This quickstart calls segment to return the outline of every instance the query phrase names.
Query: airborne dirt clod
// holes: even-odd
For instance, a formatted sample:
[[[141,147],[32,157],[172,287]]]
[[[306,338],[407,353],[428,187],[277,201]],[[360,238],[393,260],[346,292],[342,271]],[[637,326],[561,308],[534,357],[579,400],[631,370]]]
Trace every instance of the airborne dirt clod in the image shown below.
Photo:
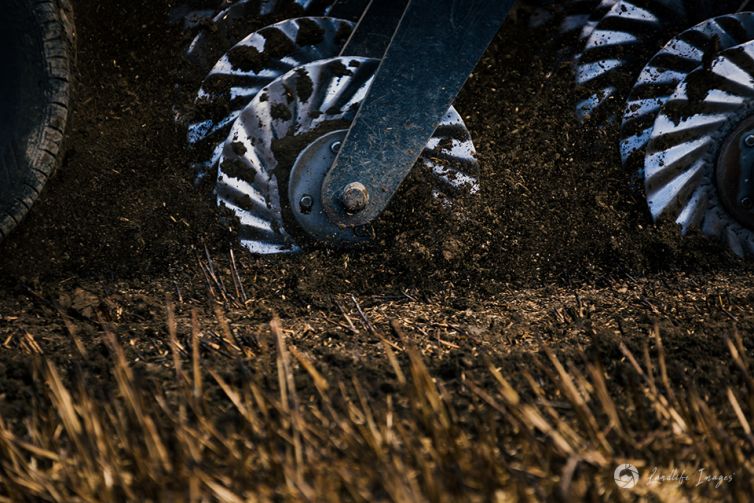
[[[297,256],[252,257],[237,245],[232,226],[217,209],[211,192],[194,188],[183,128],[175,124],[176,86],[187,63],[180,57],[191,37],[166,21],[173,2],[165,0],[80,0],[76,2],[79,53],[75,106],[64,163],[24,222],[0,246],[0,417],[20,428],[44,386],[37,378],[35,347],[64,370],[65,377],[88,375],[92,394],[106,402],[113,393],[111,333],[120,340],[148,390],[173,378],[166,301],[175,306],[181,347],[190,352],[191,316],[203,327],[201,353],[230,382],[244,384],[253,377],[272,390],[277,384],[269,321],[278,314],[291,341],[331,383],[361,381],[370,400],[379,410],[402,384],[383,348],[400,346],[404,334],[415,342],[447,400],[457,405],[457,424],[473,441],[477,398],[465,388],[468,377],[487,390],[498,383],[486,372],[497,367],[523,386],[525,372],[541,373],[548,346],[565,359],[597,358],[613,391],[632,387],[621,343],[641,356],[656,322],[664,338],[670,376],[709,401],[710,407],[727,406],[725,394],[731,367],[725,337],[738,328],[745,348],[754,348],[754,269],[714,244],[693,236],[681,241],[674,225],[654,227],[630,176],[620,165],[616,126],[580,126],[575,120],[571,67],[557,58],[557,47],[546,30],[532,30],[514,19],[508,22],[471,77],[455,105],[473,135],[481,164],[481,192],[447,210],[426,204],[431,187],[419,171],[412,174],[375,229],[377,240],[365,248],[350,252],[317,248]],[[227,325],[259,360],[230,357],[215,348]],[[255,65],[255,54],[238,54],[237,65]],[[657,459],[672,464],[673,453],[656,450]],[[545,495],[560,494],[557,476]],[[297,382],[303,397],[315,388]],[[650,427],[638,420],[630,426],[638,431]],[[558,475],[565,461],[555,460]],[[398,319],[403,332],[390,327]]]

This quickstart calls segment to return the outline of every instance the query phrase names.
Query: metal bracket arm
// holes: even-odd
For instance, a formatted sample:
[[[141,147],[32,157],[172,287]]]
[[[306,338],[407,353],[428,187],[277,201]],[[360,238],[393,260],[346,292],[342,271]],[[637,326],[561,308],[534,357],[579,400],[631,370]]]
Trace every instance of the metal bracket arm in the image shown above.
[[[407,175],[470,74],[500,28],[514,0],[411,0],[391,41],[369,92],[363,101],[345,140],[322,185],[322,198],[328,217],[337,225],[354,226],[366,224],[380,215]],[[365,190],[362,197],[356,197],[357,205],[352,205],[354,184],[360,184]]]

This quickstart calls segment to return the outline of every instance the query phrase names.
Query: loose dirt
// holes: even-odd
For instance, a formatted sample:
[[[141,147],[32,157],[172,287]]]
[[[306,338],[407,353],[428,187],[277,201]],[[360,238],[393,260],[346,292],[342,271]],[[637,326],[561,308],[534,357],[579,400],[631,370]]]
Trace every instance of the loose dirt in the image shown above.
[[[650,223],[642,196],[634,188],[633,176],[621,167],[616,146],[616,127],[580,125],[573,118],[572,78],[568,61],[558,60],[555,43],[542,44],[543,32],[529,30],[523,22],[509,21],[470,79],[456,104],[473,135],[481,162],[482,193],[457,205],[450,214],[417,202],[428,201],[429,186],[417,173],[403,188],[378,226],[376,244],[355,252],[315,249],[299,256],[251,257],[237,247],[232,230],[218,216],[209,188],[194,188],[182,128],[174,122],[175,87],[190,66],[181,56],[192,35],[167,22],[171,2],[109,2],[82,0],[78,3],[79,57],[76,108],[63,165],[26,221],[1,246],[0,282],[8,293],[32,289],[46,299],[85,283],[102,289],[145,290],[160,298],[180,287],[201,296],[206,286],[197,264],[208,255],[222,268],[229,268],[228,252],[234,248],[242,278],[253,298],[269,300],[276,310],[293,315],[306,306],[330,309],[338,295],[394,297],[413,290],[426,298],[441,294],[471,308],[490,298],[522,288],[556,286],[581,288],[662,275],[708,276],[750,274],[752,266],[728,255],[720,246],[694,237],[681,241],[674,226],[656,227]],[[7,298],[17,303],[22,298],[12,294]]]
[[[187,63],[180,57],[190,38],[180,27],[167,24],[171,2],[163,0],[79,0],[76,4],[79,48],[75,111],[63,165],[23,224],[0,245],[0,249],[0,415],[19,420],[27,414],[34,387],[31,357],[24,352],[30,333],[46,355],[70,369],[82,367],[103,379],[96,392],[107,396],[110,360],[103,337],[112,330],[125,344],[131,362],[156,383],[170,373],[161,365],[166,355],[166,298],[175,304],[183,331],[194,308],[201,323],[216,326],[215,304],[223,305],[232,328],[261,338],[274,312],[325,374],[337,380],[360,376],[374,400],[391,393],[395,384],[380,347],[363,324],[359,309],[381,329],[389,332],[388,321],[398,318],[421,345],[431,373],[453,390],[463,373],[480,367],[481,352],[501,367],[523,368],[547,345],[564,354],[585,348],[602,360],[610,376],[620,382],[622,364],[616,340],[639,349],[657,320],[666,336],[671,375],[694,382],[714,404],[726,383],[724,334],[739,326],[746,346],[752,348],[754,268],[695,235],[680,241],[675,226],[653,226],[631,174],[619,164],[616,126],[582,126],[574,120],[571,68],[560,59],[551,29],[529,30],[521,19],[508,22],[475,71],[455,104],[471,131],[480,157],[482,190],[475,198],[457,203],[450,215],[423,204],[430,189],[417,173],[403,188],[376,229],[377,242],[356,252],[316,249],[296,256],[252,257],[237,246],[231,227],[220,219],[208,187],[194,188],[183,129],[175,123],[176,86]],[[208,351],[229,379],[242,379],[244,365]],[[70,345],[73,332],[89,350],[91,358],[83,362]]]
[[[371,289],[419,287],[443,291],[449,283],[462,294],[498,289],[503,284],[523,286],[590,281],[628,274],[638,276],[664,271],[693,272],[749,268],[715,246],[692,238],[678,243],[676,228],[657,228],[650,224],[641,194],[632,189],[631,174],[622,170],[617,153],[615,128],[581,126],[573,120],[572,81],[568,61],[556,61],[554,47],[541,44],[541,34],[511,21],[487,53],[456,103],[472,133],[482,162],[481,195],[458,206],[450,218],[433,208],[416,207],[425,188],[417,179],[407,184],[380,226],[378,246],[359,253],[320,251],[297,257],[245,259],[260,270],[260,276],[271,282],[301,281],[327,293]],[[79,51],[77,106],[64,165],[29,218],[2,246],[0,281],[9,284],[25,281],[53,282],[72,277],[122,279],[148,282],[163,276],[174,280],[192,270],[205,245],[213,252],[224,253],[235,243],[217,217],[210,193],[193,188],[183,131],[174,121],[175,83],[182,80],[189,65],[180,58],[190,36],[176,26],[165,25],[169,1],[145,9],[139,1],[123,5],[82,0],[78,9]],[[346,273],[337,264],[347,259],[350,265]],[[288,269],[289,278],[281,278],[281,269]]]

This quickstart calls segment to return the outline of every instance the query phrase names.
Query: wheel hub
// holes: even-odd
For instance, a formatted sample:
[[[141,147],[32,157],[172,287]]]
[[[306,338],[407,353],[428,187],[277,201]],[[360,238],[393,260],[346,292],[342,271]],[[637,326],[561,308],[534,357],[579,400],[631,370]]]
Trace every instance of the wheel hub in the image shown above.
[[[754,169],[754,116],[749,116],[740,123],[726,139],[721,148],[716,167],[716,182],[720,198],[727,211],[740,223],[750,229],[754,229],[754,186],[752,176]]]
[[[334,162],[339,146],[345,138],[347,130],[343,129],[330,132],[318,138],[308,145],[297,157],[290,174],[288,195],[294,217],[299,226],[306,231],[309,236],[322,241],[355,243],[364,240],[364,233],[357,229],[341,227],[331,222],[328,218],[322,203],[321,188],[325,175]]]
[[[323,181],[331,169],[345,135],[372,83],[380,60],[370,58],[340,57],[306,64],[278,78],[263,89],[243,110],[231,129],[219,160],[217,187],[218,203],[233,212],[239,220],[239,234],[242,244],[255,254],[296,252],[313,241],[347,245],[371,236],[371,225],[334,224],[331,213],[323,213],[323,202],[333,203],[346,214],[350,211],[362,214],[375,196],[372,190],[362,191],[354,182],[365,184],[359,172],[338,187],[333,201],[322,200]],[[420,156],[419,167],[429,175],[433,184],[432,197],[451,203],[458,195],[475,193],[478,189],[478,167],[470,134],[455,109],[450,107]],[[293,151],[297,157],[288,156]]]

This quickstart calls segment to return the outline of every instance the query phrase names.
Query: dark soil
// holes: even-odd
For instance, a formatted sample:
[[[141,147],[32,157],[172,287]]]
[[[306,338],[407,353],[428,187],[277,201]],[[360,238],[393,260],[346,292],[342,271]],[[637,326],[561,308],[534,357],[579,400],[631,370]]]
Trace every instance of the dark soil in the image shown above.
[[[329,375],[345,379],[359,374],[375,397],[389,394],[391,383],[384,365],[372,361],[381,350],[371,338],[342,329],[341,309],[352,297],[385,319],[406,317],[410,332],[424,341],[431,372],[451,384],[466,367],[473,368],[481,347],[491,347],[497,365],[527,366],[529,354],[548,344],[563,352],[586,347],[608,363],[618,359],[615,339],[641,342],[658,319],[671,338],[666,347],[672,372],[695,380],[710,395],[724,379],[722,334],[736,324],[749,331],[754,323],[752,265],[731,256],[722,247],[693,236],[680,241],[676,227],[652,225],[642,196],[632,190],[631,174],[621,168],[617,147],[617,127],[580,126],[573,117],[572,75],[568,63],[556,59],[557,48],[546,30],[531,31],[522,22],[510,21],[484,57],[455,104],[473,135],[481,163],[482,192],[472,200],[459,202],[450,215],[417,202],[426,201],[429,188],[417,172],[401,190],[377,228],[377,241],[367,248],[351,252],[319,249],[297,256],[251,257],[238,247],[231,228],[221,220],[209,190],[194,188],[182,128],[175,123],[175,87],[186,64],[181,55],[190,38],[178,27],[167,24],[170,0],[78,0],[76,4],[79,53],[75,108],[65,162],[27,218],[0,246],[0,341],[9,340],[0,351],[0,415],[21,418],[35,392],[29,357],[17,354],[27,332],[56,360],[89,367],[104,377],[109,366],[102,340],[106,328],[128,342],[129,357],[141,365],[165,356],[165,297],[171,297],[184,321],[193,307],[202,319],[214,319],[214,298],[235,305],[230,323],[254,331],[277,312]],[[449,324],[455,326],[453,350],[418,335]],[[91,360],[78,362],[71,348],[71,330],[90,348]],[[232,269],[238,268],[244,294],[232,283]],[[143,370],[158,381],[166,370]],[[236,367],[228,363],[227,375],[241,377]],[[254,62],[248,55],[239,55],[239,65]]]
[[[459,202],[451,215],[423,204],[430,188],[417,172],[403,187],[377,228],[377,242],[365,250],[350,252],[316,249],[298,256],[252,257],[239,250],[231,231],[219,218],[210,192],[194,188],[182,128],[174,123],[174,87],[188,65],[181,56],[191,36],[166,22],[171,2],[78,1],[79,58],[76,109],[63,165],[25,222],[1,246],[0,282],[7,291],[32,286],[45,294],[55,295],[59,286],[91,281],[108,288],[117,281],[129,288],[152,290],[156,284],[175,284],[187,288],[202,288],[196,260],[208,253],[223,265],[229,249],[235,248],[244,277],[253,278],[255,298],[286,298],[277,305],[286,311],[313,303],[327,307],[335,294],[398,295],[415,288],[427,295],[439,293],[467,299],[470,306],[505,289],[549,285],[604,285],[611,281],[670,273],[710,275],[749,273],[752,266],[728,255],[719,245],[693,237],[680,241],[674,225],[658,228],[651,224],[641,195],[632,190],[631,174],[621,168],[616,146],[617,128],[583,126],[574,121],[571,71],[567,62],[556,60],[556,47],[542,44],[543,32],[527,30],[525,23],[509,22],[469,80],[456,104],[473,134],[481,162],[482,192],[472,200]]]
[[[449,223],[443,214],[434,223],[432,212],[416,206],[415,192],[427,189],[408,185],[385,218],[379,245],[366,253],[347,254],[321,251],[294,258],[246,258],[266,281],[284,284],[318,278],[316,289],[324,292],[420,288],[439,291],[451,282],[460,295],[497,290],[501,284],[534,285],[602,280],[615,276],[638,276],[664,271],[733,271],[747,267],[717,246],[693,239],[678,241],[675,228],[657,229],[650,224],[641,195],[630,191],[630,176],[620,167],[613,128],[585,128],[574,122],[570,69],[553,58],[553,48],[541,46],[542,34],[510,22],[487,53],[456,103],[475,139],[481,162],[483,189],[478,198],[455,211]],[[29,280],[51,283],[75,276],[89,279],[151,281],[159,277],[174,279],[191,272],[204,245],[221,254],[235,242],[217,219],[211,195],[194,189],[184,147],[184,131],[174,123],[174,86],[186,64],[180,58],[189,36],[165,21],[171,3],[114,3],[81,1],[78,6],[79,52],[77,105],[65,163],[30,216],[1,249],[0,281],[7,285]],[[346,259],[351,263],[346,274],[335,265]],[[282,268],[288,269],[290,278],[280,278]]]

